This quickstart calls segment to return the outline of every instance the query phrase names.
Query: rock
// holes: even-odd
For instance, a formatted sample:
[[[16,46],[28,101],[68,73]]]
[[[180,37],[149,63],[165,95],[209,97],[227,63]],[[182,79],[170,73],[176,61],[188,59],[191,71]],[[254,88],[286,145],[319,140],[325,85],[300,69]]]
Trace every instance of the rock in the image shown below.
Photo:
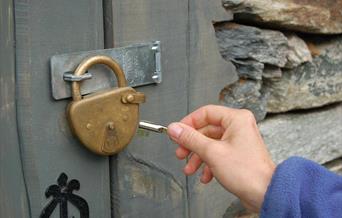
[[[266,65],[263,72],[262,77],[265,79],[267,79],[271,81],[277,81],[281,79],[282,77],[282,72],[280,68],[279,67],[269,66],[271,65]]]
[[[279,67],[284,67],[288,60],[289,49],[287,39],[281,32],[269,30],[264,30],[254,27],[236,24],[231,22],[227,22],[216,26],[216,34],[221,53],[224,58],[232,62],[236,67],[240,81],[228,86],[222,93],[222,101],[224,105],[235,108],[244,108],[252,111],[258,121],[262,120],[266,114],[267,96],[267,92],[263,93],[261,87],[263,78],[267,78],[270,80],[278,80],[283,75]]]
[[[303,63],[307,62],[312,61],[312,58],[311,53],[306,43],[300,38],[295,34],[286,35],[286,36],[288,40],[289,48],[287,59],[288,60],[285,66],[285,68],[291,68],[291,69],[296,67]]]
[[[336,102],[342,101],[342,36],[339,36],[328,39],[317,38],[310,42],[311,46],[315,44],[315,50],[319,51],[319,55],[314,58],[312,62],[308,62],[292,70],[283,70],[282,78],[278,81],[263,79],[263,92],[269,93],[267,107],[267,111],[274,113],[283,112],[295,109],[304,109],[317,107]]]
[[[342,156],[342,104],[338,104],[336,105],[330,106],[310,111],[295,112],[271,116],[259,123],[259,127],[266,144],[268,147],[274,160],[278,163],[293,155],[301,156],[315,161],[322,164]]]
[[[263,24],[271,27],[298,31],[301,32],[312,33],[335,34],[342,33],[342,1],[338,0],[319,0],[321,1],[313,0],[223,0],[223,4],[226,9],[233,11],[235,20],[250,23]]]
[[[258,214],[254,213],[251,212],[244,208],[244,207],[240,201],[240,200],[236,199],[238,200],[233,201],[226,210],[225,215],[224,213],[223,218],[257,218],[259,217]]]
[[[242,25],[230,22],[226,22],[215,26],[216,30],[216,35],[221,53],[224,58],[228,60],[235,61],[256,61],[264,64],[268,64],[280,67],[284,67],[287,61],[288,47],[287,39],[284,34],[278,31],[266,30],[250,26]]]
[[[227,87],[222,98],[225,105],[236,108],[245,108],[253,111],[258,121],[262,120],[266,116],[266,111],[273,113],[284,112],[296,109],[305,109],[317,107],[336,102],[342,101],[342,36],[310,36],[310,38],[304,37],[305,41],[294,34],[287,34],[286,38],[281,32],[270,30],[264,30],[259,28],[227,22],[216,26],[216,33],[221,53],[224,58],[233,62],[240,78],[240,81]]]
[[[238,74],[239,78],[246,79],[261,80],[263,75],[264,66],[265,65],[261,63],[256,61],[250,60],[241,61],[235,60],[231,60],[235,66]]]
[[[221,103],[228,107],[237,108],[241,109],[242,108],[251,110],[255,116],[258,121],[263,120],[266,115],[266,104],[267,95],[260,92],[261,88],[261,81],[248,80],[240,79],[238,82],[233,84],[226,87],[221,94]]]
[[[342,176],[342,157],[331,161],[328,161],[330,162],[324,164],[325,167],[331,171]]]

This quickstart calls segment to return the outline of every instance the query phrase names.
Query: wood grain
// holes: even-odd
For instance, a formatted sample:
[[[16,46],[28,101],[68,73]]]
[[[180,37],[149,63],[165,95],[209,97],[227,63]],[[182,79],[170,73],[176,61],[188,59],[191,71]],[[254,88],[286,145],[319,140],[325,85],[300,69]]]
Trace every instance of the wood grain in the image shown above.
[[[163,124],[167,124],[180,118],[187,113],[187,103],[188,59],[187,55],[188,19],[188,2],[181,0],[133,0],[129,1],[121,0],[112,0],[112,7],[113,41],[105,44],[113,44],[117,47],[145,41],[161,40],[163,81],[160,85],[143,87],[138,89],[146,94],[147,102],[141,106],[141,119],[148,120]],[[183,163],[179,162],[174,155],[175,145],[164,135],[150,133],[149,135],[137,135],[133,141],[123,153],[119,154],[112,167],[113,207],[115,217],[187,217],[186,184],[186,179],[181,170]]]
[[[59,175],[63,172],[69,176],[69,180],[76,179],[80,181],[80,190],[74,193],[85,199],[89,203],[90,217],[110,217],[110,195],[108,158],[96,156],[88,151],[71,135],[65,115],[66,106],[69,100],[61,101],[53,101],[51,92],[49,72],[49,58],[56,54],[65,53],[103,48],[103,34],[102,5],[101,1],[83,0],[70,1],[66,0],[56,1],[52,0],[38,1],[15,0],[16,54],[17,99],[18,125],[24,173],[29,197],[32,217],[38,217],[44,207],[52,198],[46,199],[45,191],[50,185],[55,184]],[[69,205],[69,216],[79,217],[79,212],[73,207]],[[52,217],[58,217],[59,208],[56,209]]]
[[[153,0],[135,1],[111,0],[111,15],[105,15],[106,18],[113,16],[106,23],[112,31],[105,35],[113,37],[112,41],[106,41],[106,45],[122,46],[132,43],[153,40],[162,40],[162,55],[163,83],[157,86],[140,88],[147,96],[147,102],[142,108],[141,118],[165,124],[178,120],[192,110],[199,106],[210,103],[218,103],[220,91],[228,84],[234,82],[237,78],[234,68],[230,63],[224,61],[219,53],[213,28],[212,21],[230,20],[233,16],[221,7],[220,2],[210,3],[203,1],[161,1]],[[231,199],[230,194],[222,195],[221,187],[216,184],[207,192],[200,191],[198,187],[190,177],[189,190],[186,190],[186,181],[181,170],[184,163],[177,161],[174,155],[175,146],[164,136],[150,134],[149,136],[137,136],[133,143],[113,161],[112,175],[113,199],[113,205],[115,217],[134,217],[138,215],[142,217],[189,217],[189,204],[191,217],[212,217],[210,207],[202,205],[207,203],[212,206],[213,202],[221,205],[223,215],[228,203],[227,199]],[[205,197],[211,193],[217,198],[214,202],[212,198]],[[193,196],[188,200],[187,191]],[[154,192],[158,192],[158,195],[150,195]]]
[[[2,0],[0,3],[0,194],[0,217],[30,217],[29,210],[29,203],[27,197],[25,184],[20,157],[19,141],[18,139],[16,113],[15,90],[15,52],[13,2],[12,0]]]
[[[213,22],[232,20],[232,14],[226,11],[221,5],[221,1],[193,0],[189,0],[189,11],[190,21],[189,29],[190,33],[189,72],[189,95],[188,100],[189,104],[188,113],[201,106],[208,104],[219,104],[219,94],[225,86],[234,82],[237,80],[237,75],[234,67],[231,63],[224,60],[220,54],[217,43],[213,26]],[[199,182],[201,172],[188,178],[188,200],[190,215],[193,218],[205,218],[209,217],[214,218],[222,217],[230,203],[236,198],[230,194],[214,180],[208,185],[204,185]]]

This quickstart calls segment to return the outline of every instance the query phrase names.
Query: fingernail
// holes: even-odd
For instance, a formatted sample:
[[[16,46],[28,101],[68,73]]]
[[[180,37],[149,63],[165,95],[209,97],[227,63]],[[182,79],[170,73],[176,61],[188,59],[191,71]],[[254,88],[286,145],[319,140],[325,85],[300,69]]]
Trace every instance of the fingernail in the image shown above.
[[[168,131],[169,135],[173,138],[177,138],[175,139],[179,138],[179,137],[181,134],[183,130],[183,128],[179,125],[175,123],[171,124],[170,124],[168,128]]]

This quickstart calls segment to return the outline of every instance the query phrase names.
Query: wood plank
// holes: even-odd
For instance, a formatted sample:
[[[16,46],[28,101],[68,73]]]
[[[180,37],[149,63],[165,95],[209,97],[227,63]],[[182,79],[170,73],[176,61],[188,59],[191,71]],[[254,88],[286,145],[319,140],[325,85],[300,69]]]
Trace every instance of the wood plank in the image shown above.
[[[219,95],[221,91],[225,86],[234,82],[238,79],[234,66],[229,62],[223,59],[219,51],[214,29],[213,22],[217,22],[226,20],[230,20],[233,18],[231,13],[226,11],[221,5],[221,1],[194,0],[190,0],[190,23],[189,28],[190,34],[189,38],[190,42],[189,63],[189,110],[191,111],[201,106],[208,104],[219,104]]]
[[[18,122],[19,133],[24,173],[29,197],[32,217],[38,217],[43,209],[53,198],[45,198],[45,191],[50,185],[57,184],[56,180],[62,172],[66,173],[70,179],[77,179],[80,183],[80,190],[73,193],[87,200],[89,207],[89,217],[110,217],[110,195],[108,158],[96,156],[85,149],[71,134],[66,120],[65,113],[66,106],[69,101],[53,101],[51,91],[49,73],[49,58],[55,54],[97,49],[103,48],[103,37],[102,2],[89,0],[64,0],[56,1],[52,0],[38,1],[15,0],[15,8],[17,76]],[[69,217],[79,217],[79,212],[69,202]],[[59,210],[58,206],[51,217],[59,217]]]
[[[15,91],[15,51],[13,5],[13,0],[2,0],[0,4],[0,86],[0,167],[0,217],[30,217],[25,184],[20,157],[20,153],[17,129]]]
[[[232,64],[225,61],[220,55],[213,26],[214,21],[232,20],[232,14],[224,10],[221,5],[221,1],[193,0],[189,0],[190,26],[190,38],[189,67],[190,71],[189,82],[189,112],[190,112],[201,106],[208,104],[219,104],[219,93],[225,86],[237,80],[237,75]],[[190,217],[197,218],[205,218],[209,217],[214,218],[222,217],[229,205],[235,198],[220,186],[215,180],[208,185],[201,184],[199,180],[200,173],[188,178],[188,196]]]
[[[178,120],[187,113],[187,88],[188,66],[187,50],[188,24],[188,1],[178,0],[112,0],[113,44],[118,47],[133,43],[160,39],[162,47],[162,59],[163,81],[161,85],[138,88],[147,95],[147,102],[141,108],[141,118],[165,124]],[[164,135],[150,133],[148,136],[138,135],[125,151],[119,155],[113,162],[112,172],[113,176],[112,180],[114,204],[113,205],[115,217],[187,217],[186,184],[186,179],[181,170],[184,163],[177,160],[174,154],[176,146]],[[109,46],[112,42],[106,42]]]

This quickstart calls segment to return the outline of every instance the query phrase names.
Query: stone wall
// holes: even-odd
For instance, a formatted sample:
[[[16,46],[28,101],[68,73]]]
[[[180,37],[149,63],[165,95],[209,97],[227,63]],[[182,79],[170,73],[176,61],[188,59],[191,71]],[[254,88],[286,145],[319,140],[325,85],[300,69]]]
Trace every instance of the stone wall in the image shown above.
[[[226,87],[222,92],[220,98],[223,105],[236,108],[247,108],[253,112],[258,121],[261,132],[274,160],[278,163],[294,155],[301,156],[315,161],[325,166],[336,173],[342,174],[342,102],[342,58],[342,1],[334,0],[223,0],[223,6],[228,10],[234,13],[234,20],[216,23],[215,27],[218,44],[223,58],[234,64],[239,77],[238,81]],[[228,207],[224,217],[257,217],[257,215],[248,213],[237,201]]]
[[[342,101],[342,36],[322,36],[300,35],[295,33],[283,32],[276,30],[271,30],[228,22],[216,24],[216,33],[221,53],[225,59],[231,61],[235,66],[240,78],[238,82],[225,88],[222,94],[222,100],[227,106],[248,108],[253,111],[258,120],[263,120],[267,113],[274,113],[285,112],[297,109],[307,109],[320,107],[329,104]]]

